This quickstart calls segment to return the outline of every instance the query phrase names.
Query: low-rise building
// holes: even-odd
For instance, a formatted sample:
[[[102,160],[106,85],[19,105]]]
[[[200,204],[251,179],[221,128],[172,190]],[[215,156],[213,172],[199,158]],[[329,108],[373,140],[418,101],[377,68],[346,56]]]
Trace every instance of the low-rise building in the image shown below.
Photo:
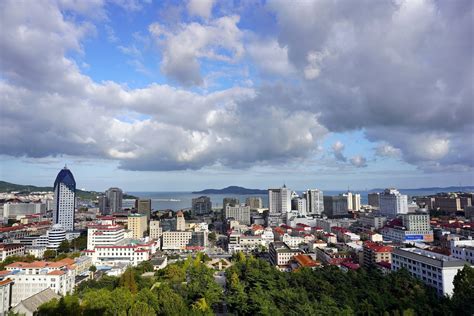
[[[363,246],[363,263],[364,267],[371,267],[376,265],[376,263],[382,262],[386,262],[391,263],[392,260],[391,255],[393,248],[389,246],[378,243],[370,242],[365,242]]]
[[[87,247],[87,249],[92,250],[97,246],[107,246],[114,245],[124,240],[125,236],[125,231],[124,227],[119,225],[113,224],[92,224],[88,226]]]
[[[25,253],[25,246],[21,244],[0,244],[0,261],[4,261],[7,257],[12,256],[23,256]]]
[[[412,276],[417,278],[427,285],[435,288],[439,296],[446,295],[452,295],[454,288],[453,282],[456,275],[463,267],[467,262],[448,256],[417,248],[395,248],[392,253],[392,271],[396,271],[403,268],[407,269]]]
[[[147,215],[145,214],[135,213],[137,214],[130,214],[128,217],[128,228],[131,232],[131,233],[130,237],[132,238],[139,239],[144,237],[144,233],[147,231],[148,227]]]
[[[303,253],[299,250],[292,249],[287,245],[283,242],[277,241],[270,244],[269,250],[269,254],[272,264],[276,266],[280,271],[291,271],[291,267],[290,263],[294,256]]]
[[[12,293],[13,280],[9,279],[5,279],[0,281],[0,315],[8,315],[8,312],[11,305]]]
[[[376,214],[371,213],[367,214],[361,214],[358,220],[361,225],[365,227],[373,227],[374,229],[378,229],[382,228],[385,224],[387,220],[388,219],[384,216],[378,215]]]
[[[451,256],[458,259],[466,261],[474,265],[474,240],[472,239],[461,240],[457,239],[459,240],[451,240],[450,242],[450,246]]]
[[[160,225],[160,221],[156,220],[151,220],[150,223],[149,236],[151,239],[158,240],[161,238],[162,232],[162,228]]]
[[[60,296],[54,292],[51,288],[47,288],[31,296],[22,301],[12,308],[12,311],[20,315],[29,316],[33,316],[38,309],[41,305],[50,301],[54,299],[60,299]]]
[[[149,260],[149,259],[156,251],[158,247],[157,241],[141,242],[135,240],[125,239],[123,241],[114,245],[100,246],[95,246],[93,250],[88,249],[82,252],[87,256],[91,257],[93,265],[105,265],[118,266],[123,264],[128,265],[137,266],[140,262]]]
[[[203,250],[208,244],[208,231],[167,231],[162,233],[162,250],[177,250],[181,251],[190,250]]]

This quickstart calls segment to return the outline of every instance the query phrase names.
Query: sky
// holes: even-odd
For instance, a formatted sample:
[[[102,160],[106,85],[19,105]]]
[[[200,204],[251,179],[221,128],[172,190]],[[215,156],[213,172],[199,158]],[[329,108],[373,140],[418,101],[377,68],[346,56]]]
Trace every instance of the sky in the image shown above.
[[[338,190],[388,187],[409,188],[474,184],[474,120],[473,76],[474,2],[468,0],[446,1],[423,0],[297,1],[235,1],[191,0],[187,1],[89,0],[5,0],[0,2],[0,179],[19,184],[52,185],[59,170],[67,164],[75,176],[78,188],[101,191],[116,185],[127,191],[185,191],[239,185],[252,188],[280,187],[283,183],[294,189],[318,188]]]

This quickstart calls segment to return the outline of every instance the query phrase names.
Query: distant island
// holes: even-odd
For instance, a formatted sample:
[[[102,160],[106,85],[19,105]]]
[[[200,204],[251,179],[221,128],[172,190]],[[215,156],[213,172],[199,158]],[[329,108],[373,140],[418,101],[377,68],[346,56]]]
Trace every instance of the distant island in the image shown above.
[[[207,189],[200,191],[193,191],[192,194],[226,194],[245,195],[259,195],[266,194],[269,192],[266,190],[254,189],[250,189],[242,187],[236,186],[228,186],[228,187],[221,189]]]
[[[37,192],[53,192],[55,188],[51,187],[42,187],[31,185],[25,185],[15,184],[4,181],[0,181],[0,192],[18,192],[22,193]],[[88,199],[92,200],[97,199],[98,196],[104,195],[104,192],[88,191],[76,189],[76,194],[78,198],[84,199]],[[123,199],[137,199],[137,197],[131,195],[123,194]]]
[[[408,189],[400,188],[397,190],[402,191],[427,191],[448,192],[458,192],[462,191],[466,192],[470,192],[474,191],[474,186],[451,186],[447,187],[436,187],[416,188],[412,188]],[[369,192],[380,192],[385,190],[381,188],[377,188],[369,190]]]

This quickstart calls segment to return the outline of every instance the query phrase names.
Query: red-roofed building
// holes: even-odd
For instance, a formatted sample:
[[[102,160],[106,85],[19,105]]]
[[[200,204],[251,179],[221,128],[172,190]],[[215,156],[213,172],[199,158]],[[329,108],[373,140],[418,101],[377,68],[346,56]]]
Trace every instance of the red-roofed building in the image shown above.
[[[320,266],[320,262],[313,260],[309,255],[303,254],[299,254],[295,256],[294,255],[291,265],[293,271],[297,269],[304,268],[309,268],[314,269]]]
[[[363,244],[363,260],[364,267],[368,267],[373,266],[377,263],[382,262],[386,262],[391,263],[391,255],[393,247],[379,243],[378,243],[368,241]]]

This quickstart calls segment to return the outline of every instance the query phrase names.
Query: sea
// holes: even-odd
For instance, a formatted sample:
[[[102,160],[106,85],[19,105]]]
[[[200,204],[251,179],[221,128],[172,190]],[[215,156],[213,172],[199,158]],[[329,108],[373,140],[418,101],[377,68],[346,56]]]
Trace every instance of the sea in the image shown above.
[[[128,192],[126,193],[143,199],[152,199],[152,209],[157,210],[175,210],[173,211],[190,209],[192,204],[192,199],[206,194],[194,194],[190,192]],[[240,203],[245,203],[246,198],[251,197],[261,197],[263,202],[264,207],[268,207],[268,194],[260,195],[254,195],[218,194],[207,194],[211,199],[213,207],[217,208],[222,207],[224,197],[230,197],[239,199]],[[435,194],[443,191],[438,189],[416,190],[407,190],[399,189],[400,192],[409,196],[409,197],[418,196],[423,196]],[[372,190],[370,191],[350,191],[353,193],[359,193],[361,196],[361,204],[367,204],[368,196],[368,192],[375,192]],[[334,191],[329,190],[322,193],[325,195],[336,195],[347,192],[346,190]],[[301,195],[303,191],[295,191]]]

